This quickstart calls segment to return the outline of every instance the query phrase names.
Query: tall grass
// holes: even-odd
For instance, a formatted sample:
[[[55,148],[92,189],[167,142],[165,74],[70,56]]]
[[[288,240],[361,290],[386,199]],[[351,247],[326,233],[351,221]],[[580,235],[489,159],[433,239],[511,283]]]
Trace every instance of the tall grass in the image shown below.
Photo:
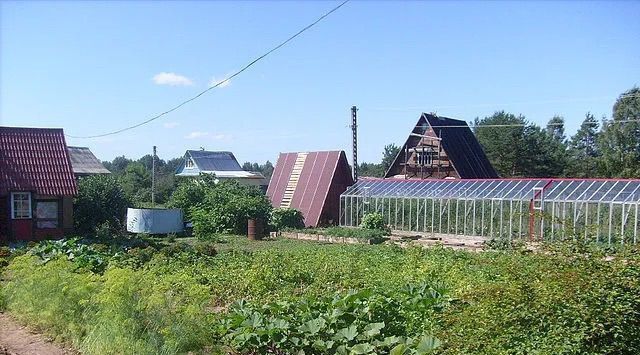
[[[28,254],[14,257],[4,271],[0,292],[0,305],[24,322],[35,326],[89,354],[165,354],[195,352],[217,352],[225,344],[218,331],[230,304],[243,298],[258,306],[273,302],[303,300],[335,295],[350,289],[367,289],[387,294],[410,284],[431,280],[445,284],[454,300],[441,312],[428,321],[435,336],[444,342],[438,352],[451,354],[538,353],[640,353],[640,254],[626,254],[609,261],[599,255],[571,250],[531,254],[518,251],[474,253],[437,248],[428,250],[382,246],[346,245],[321,245],[289,241],[255,242],[250,249],[230,242],[234,247],[213,257],[197,255],[193,252],[155,253],[145,264],[112,262],[102,275],[89,272],[66,258],[57,258],[45,263],[39,258]],[[416,318],[414,328],[419,328],[421,320]]]

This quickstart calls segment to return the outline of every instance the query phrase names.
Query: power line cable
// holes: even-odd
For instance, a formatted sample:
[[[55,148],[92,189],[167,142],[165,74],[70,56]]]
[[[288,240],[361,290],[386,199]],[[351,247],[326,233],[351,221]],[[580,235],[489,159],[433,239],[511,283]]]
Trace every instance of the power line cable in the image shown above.
[[[498,103],[488,103],[464,105],[452,105],[432,106],[432,108],[441,109],[463,108],[468,107],[486,107],[503,106],[526,105],[534,105],[554,103],[580,102],[582,101],[586,102],[609,99],[618,99],[632,97],[640,97],[640,94],[624,94],[615,98],[611,97],[583,98],[574,98],[550,100],[544,100],[524,102]],[[374,111],[412,111],[424,109],[425,106],[388,107],[358,107],[362,109]]]
[[[134,125],[110,132],[101,134],[86,136],[80,136],[66,135],[67,137],[74,138],[82,138],[82,139],[103,137],[117,134],[142,126],[158,119],[170,113],[195,100],[211,90],[220,86],[226,83],[272,53],[276,51],[303,33],[317,24],[349,2],[351,0],[346,0],[344,1],[321,16],[316,20],[268,51],[247,64],[239,70],[235,72],[223,80],[208,88],[202,91],[193,97],[182,102],[166,111]]]

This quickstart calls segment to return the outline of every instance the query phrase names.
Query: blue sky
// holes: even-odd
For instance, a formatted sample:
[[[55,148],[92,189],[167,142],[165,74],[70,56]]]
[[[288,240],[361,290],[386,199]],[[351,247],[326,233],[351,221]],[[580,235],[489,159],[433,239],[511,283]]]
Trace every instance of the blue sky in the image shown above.
[[[379,161],[385,143],[402,144],[422,111],[470,121],[503,110],[524,115],[531,121],[542,125],[556,113],[565,116],[568,133],[574,133],[587,112],[609,116],[616,97],[640,82],[640,2],[505,2],[405,2],[353,1],[307,32],[231,81],[230,85],[214,89],[196,101],[148,125],[118,135],[94,139],[67,139],[70,145],[89,146],[100,159],[110,160],[119,155],[136,158],[148,153],[154,144],[164,159],[182,155],[186,149],[231,150],[242,161],[275,162],[278,152],[343,149],[350,155],[350,106],[359,106],[360,161]],[[125,2],[1,1],[0,6],[0,125],[12,126],[61,127],[70,135],[94,135],[118,129],[149,118],[206,88],[211,82],[223,78],[308,24],[338,3],[326,1],[232,2]]]

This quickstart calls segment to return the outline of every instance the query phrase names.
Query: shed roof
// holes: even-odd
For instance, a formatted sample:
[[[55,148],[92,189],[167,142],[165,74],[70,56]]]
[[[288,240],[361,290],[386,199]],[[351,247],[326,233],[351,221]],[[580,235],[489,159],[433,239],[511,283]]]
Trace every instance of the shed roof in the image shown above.
[[[88,147],[77,147],[69,146],[68,148],[72,167],[74,174],[80,175],[99,174],[110,174],[110,170],[106,169],[90,150]]]
[[[215,151],[193,150],[187,150],[186,155],[190,156],[193,160],[195,165],[203,172],[214,171],[243,171],[233,153],[228,151]]]
[[[337,220],[339,205],[339,196],[346,188],[354,183],[344,151],[321,151],[319,152],[302,152],[280,153],[270,182],[268,187],[267,194],[275,207],[280,207],[285,200],[291,201],[289,207],[299,210],[304,216],[306,226],[317,226],[324,215]]]
[[[0,193],[5,194],[11,191],[32,191],[39,194],[57,196],[77,194],[77,187],[71,164],[67,147],[62,129],[30,128],[0,127]]]
[[[434,131],[437,136],[441,138],[443,147],[461,178],[497,178],[498,174],[492,166],[475,136],[465,121],[436,116],[432,114],[423,114]]]

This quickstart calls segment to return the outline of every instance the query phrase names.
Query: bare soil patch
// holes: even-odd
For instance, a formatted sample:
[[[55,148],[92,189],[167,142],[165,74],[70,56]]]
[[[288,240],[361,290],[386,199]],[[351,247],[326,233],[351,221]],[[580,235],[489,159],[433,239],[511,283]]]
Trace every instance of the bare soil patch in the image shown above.
[[[76,354],[76,352],[53,343],[44,336],[33,332],[26,327],[20,325],[6,313],[0,313],[0,355],[59,355]]]

